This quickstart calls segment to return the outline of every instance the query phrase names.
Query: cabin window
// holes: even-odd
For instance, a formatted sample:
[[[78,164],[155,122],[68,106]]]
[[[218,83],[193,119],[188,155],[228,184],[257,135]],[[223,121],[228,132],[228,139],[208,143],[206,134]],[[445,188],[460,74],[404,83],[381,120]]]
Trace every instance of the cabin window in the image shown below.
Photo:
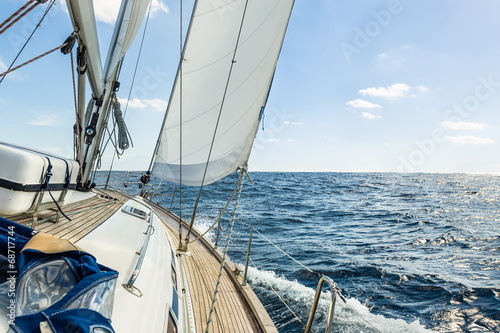
[[[178,317],[179,319],[179,297],[175,288],[173,288],[173,294],[172,305],[172,309],[177,319]]]
[[[178,333],[178,330],[176,320],[175,320],[173,315],[172,315],[171,311],[169,311],[168,318],[167,328],[166,333]]]
[[[175,258],[173,250],[171,249],[172,264],[175,268],[176,265],[175,262]]]
[[[176,271],[173,265],[171,267],[171,274],[172,282],[174,286],[175,289],[177,289],[177,276]]]

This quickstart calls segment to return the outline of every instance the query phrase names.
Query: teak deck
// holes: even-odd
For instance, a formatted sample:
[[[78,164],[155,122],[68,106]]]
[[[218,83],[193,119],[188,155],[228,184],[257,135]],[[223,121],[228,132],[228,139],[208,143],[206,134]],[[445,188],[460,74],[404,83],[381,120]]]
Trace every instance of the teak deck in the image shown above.
[[[96,196],[64,206],[62,210],[72,220],[69,221],[59,213],[54,211],[50,211],[40,212],[34,219],[31,213],[9,218],[13,221],[25,225],[38,231],[69,240],[74,243],[81,239],[107,220],[112,215],[129,199],[126,196],[118,192],[104,191],[98,191]]]
[[[221,277],[217,298],[210,328],[210,332],[278,332],[260,301],[249,286],[242,286],[243,279],[235,270],[236,266],[226,259],[226,264]],[[212,243],[206,237],[189,244],[187,254],[181,256],[186,272],[194,313],[197,332],[205,332],[209,312],[221,265],[222,253],[214,248]],[[160,206],[149,202],[152,207],[163,219],[166,223],[168,232],[178,245],[178,233],[177,229],[179,217]],[[196,238],[199,234],[194,230],[191,239]]]
[[[221,281],[210,328],[210,332],[218,333],[223,332],[278,332],[263,306],[249,286],[242,286],[242,278],[234,271],[236,266],[226,259],[226,264],[221,277]],[[10,218],[12,220],[37,230],[75,242],[81,239],[103,223],[121,207],[129,198],[119,192],[99,191],[102,195],[65,206],[63,210],[73,221],[69,221],[59,214],[59,220],[55,223],[57,214],[53,212],[40,213],[35,221],[32,216],[27,215]],[[196,332],[205,332],[207,320],[221,264],[222,253],[214,248],[212,243],[205,238],[201,239],[189,245],[187,253],[181,256],[188,282],[189,289],[195,320]],[[174,241],[173,246],[177,245],[179,218],[159,205],[148,202],[163,221],[166,230]],[[197,237],[198,233],[194,232],[193,237]]]

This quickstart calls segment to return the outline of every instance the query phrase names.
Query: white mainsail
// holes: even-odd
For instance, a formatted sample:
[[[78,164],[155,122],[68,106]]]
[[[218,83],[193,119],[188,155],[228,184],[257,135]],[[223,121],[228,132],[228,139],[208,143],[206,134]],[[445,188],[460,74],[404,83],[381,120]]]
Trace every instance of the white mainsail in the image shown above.
[[[247,163],[260,119],[260,115],[265,105],[293,5],[294,0],[236,0],[212,1],[198,0],[195,5],[183,53],[182,70],[180,65],[172,92],[154,160],[153,174],[168,181],[190,185],[209,184],[228,175]],[[182,150],[182,176],[180,176],[181,159]],[[180,111],[182,101],[182,125]],[[182,138],[179,136],[182,127]]]

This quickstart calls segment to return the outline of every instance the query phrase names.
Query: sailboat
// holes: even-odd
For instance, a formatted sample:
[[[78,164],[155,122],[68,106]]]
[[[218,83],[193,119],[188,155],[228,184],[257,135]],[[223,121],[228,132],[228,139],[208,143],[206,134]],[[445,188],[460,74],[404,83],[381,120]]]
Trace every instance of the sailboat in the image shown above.
[[[0,239],[2,250],[0,260],[3,282],[0,286],[0,331],[16,332],[277,332],[272,320],[238,269],[226,256],[229,237],[225,248],[219,249],[193,226],[197,208],[186,218],[154,203],[149,197],[147,184],[153,176],[178,185],[182,199],[182,186],[202,187],[235,173],[240,175],[221,215],[234,203],[233,223],[243,181],[249,178],[247,164],[255,135],[263,114],[294,0],[196,1],[164,120],[149,168],[142,176],[143,189],[140,196],[131,196],[111,188],[97,188],[93,182],[112,111],[119,134],[114,144],[121,149],[129,145],[117,95],[124,56],[135,38],[148,11],[149,0],[122,0],[107,57],[102,67],[92,0],[66,0],[74,31],[59,48],[64,53],[76,53],[75,106],[75,158],[70,159],[5,142],[0,142]],[[1,24],[0,34],[38,5],[53,6],[54,1],[31,0]],[[332,287],[331,319],[335,294]],[[9,68],[3,76],[24,65]],[[87,85],[91,89],[89,103]],[[323,277],[322,282],[334,283]]]

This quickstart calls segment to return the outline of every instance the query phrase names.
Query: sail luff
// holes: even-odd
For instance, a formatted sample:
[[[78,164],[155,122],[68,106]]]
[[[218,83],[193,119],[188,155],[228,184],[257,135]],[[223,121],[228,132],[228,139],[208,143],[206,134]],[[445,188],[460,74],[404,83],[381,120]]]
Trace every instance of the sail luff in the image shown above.
[[[259,121],[259,115],[266,102],[272,78],[274,72],[293,4],[293,0],[253,0],[248,2],[248,11],[245,15],[243,26],[241,21],[246,3],[245,1],[234,1],[215,8],[213,2],[200,0],[192,19],[193,27],[185,46],[183,84],[183,147],[182,184],[198,186],[203,183],[208,184],[226,176],[247,163]],[[177,107],[179,99],[178,82],[173,88],[157,151],[153,168],[153,174],[168,181],[179,183],[180,159],[180,152],[177,147],[180,126]],[[238,43],[238,30],[242,26],[241,39]],[[220,124],[216,125],[220,110],[221,112]],[[237,44],[236,59],[232,58]],[[228,78],[232,65],[235,69]],[[208,167],[206,162],[210,153]],[[218,127],[214,137],[214,128]],[[213,151],[211,144],[214,140]]]

